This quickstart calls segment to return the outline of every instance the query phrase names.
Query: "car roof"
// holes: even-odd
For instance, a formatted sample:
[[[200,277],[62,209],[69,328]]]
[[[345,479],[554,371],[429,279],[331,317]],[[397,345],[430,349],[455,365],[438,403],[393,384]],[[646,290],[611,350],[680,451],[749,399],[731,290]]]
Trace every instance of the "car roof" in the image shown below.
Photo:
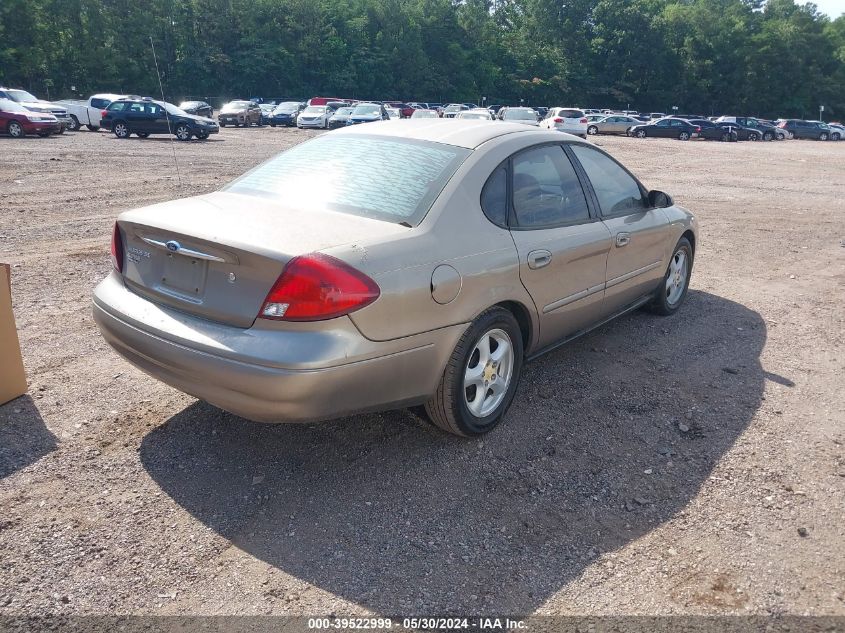
[[[426,141],[457,146],[472,150],[484,143],[507,134],[547,134],[554,139],[561,139],[566,136],[559,132],[539,132],[537,128],[518,123],[511,123],[496,121],[443,119],[437,118],[381,122],[343,128],[330,133],[334,135],[353,135],[358,134],[400,138]],[[579,140],[575,136],[567,140]]]

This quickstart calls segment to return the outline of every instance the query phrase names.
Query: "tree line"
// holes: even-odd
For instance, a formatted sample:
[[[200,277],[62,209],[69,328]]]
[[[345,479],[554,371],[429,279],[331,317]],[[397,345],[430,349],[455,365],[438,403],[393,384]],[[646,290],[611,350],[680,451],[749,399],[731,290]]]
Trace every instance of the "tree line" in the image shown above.
[[[23,88],[54,98],[109,92],[159,95],[159,82],[151,49],[154,44],[165,95],[173,101],[190,96],[307,98],[314,95],[429,101],[461,101],[495,103],[633,108],[644,111],[665,111],[672,107],[703,114],[727,113],[816,118],[821,104],[829,117],[845,119],[845,16],[832,21],[811,4],[799,5],[792,0],[447,0],[99,0],[1,0],[0,5],[0,84]]]

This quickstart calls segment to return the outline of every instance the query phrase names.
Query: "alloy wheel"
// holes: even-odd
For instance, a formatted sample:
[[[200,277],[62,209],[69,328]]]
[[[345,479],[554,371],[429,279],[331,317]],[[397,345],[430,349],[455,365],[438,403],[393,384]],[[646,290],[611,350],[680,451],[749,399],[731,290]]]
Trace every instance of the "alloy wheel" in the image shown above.
[[[480,418],[487,416],[499,406],[507,393],[512,376],[514,364],[514,347],[509,335],[503,330],[498,328],[486,332],[478,341],[469,357],[464,373],[464,399],[468,409],[473,416]]]
[[[23,128],[20,123],[16,121],[11,121],[8,127],[8,132],[10,136],[17,138],[24,136]]]
[[[686,286],[688,274],[688,268],[687,255],[685,249],[678,249],[673,256],[670,262],[668,274],[665,287],[667,303],[671,306],[675,305],[683,295]]]

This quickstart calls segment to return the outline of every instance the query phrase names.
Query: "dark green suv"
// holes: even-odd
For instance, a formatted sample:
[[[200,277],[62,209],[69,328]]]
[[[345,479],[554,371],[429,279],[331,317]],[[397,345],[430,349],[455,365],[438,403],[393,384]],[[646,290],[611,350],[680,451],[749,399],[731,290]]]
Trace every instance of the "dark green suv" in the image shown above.
[[[194,137],[201,140],[207,139],[211,135],[219,132],[218,124],[212,119],[189,114],[172,104],[147,98],[127,98],[114,101],[102,112],[101,126],[111,130],[118,138],[129,138],[132,133],[143,139],[152,134],[172,134],[182,141],[187,141]]]

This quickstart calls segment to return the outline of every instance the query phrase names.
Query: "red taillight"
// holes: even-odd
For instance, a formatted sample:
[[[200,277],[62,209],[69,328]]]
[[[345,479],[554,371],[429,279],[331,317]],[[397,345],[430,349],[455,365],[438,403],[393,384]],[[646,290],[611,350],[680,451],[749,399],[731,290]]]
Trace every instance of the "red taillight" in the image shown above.
[[[701,128],[702,127],[698,126],[695,129],[696,134],[701,132]]]
[[[122,274],[124,255],[122,237],[117,223],[115,223],[111,243],[111,256],[113,265],[116,271]]]
[[[555,117],[554,120],[555,123],[561,123],[564,121],[563,119],[559,117]]]
[[[294,321],[312,321],[328,319],[344,315],[367,306],[379,297],[380,289],[372,279],[336,258],[321,253],[296,257],[289,261],[267,296],[258,317],[268,319]]]
[[[101,118],[102,118],[106,117],[107,113],[107,110],[102,110],[101,113]]]
[[[588,119],[586,118],[582,118],[581,120],[580,118],[580,123],[584,124],[588,123]]]
[[[785,127],[786,123],[786,121],[785,121],[778,123],[778,127],[783,128]]]

